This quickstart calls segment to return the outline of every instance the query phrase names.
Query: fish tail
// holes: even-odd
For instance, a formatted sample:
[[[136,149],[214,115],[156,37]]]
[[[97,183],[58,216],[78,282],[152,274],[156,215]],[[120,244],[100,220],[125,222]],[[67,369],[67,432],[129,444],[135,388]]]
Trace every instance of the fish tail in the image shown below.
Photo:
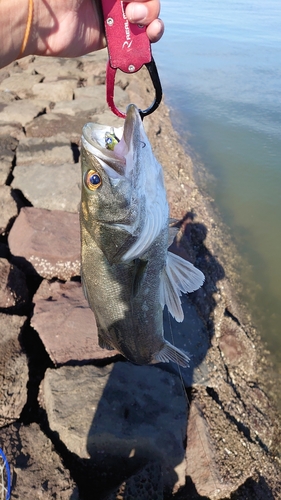
[[[183,367],[188,367],[189,365],[190,360],[190,356],[186,353],[182,351],[168,342],[166,340],[164,345],[160,351],[154,355],[153,361],[156,362],[170,362],[170,361],[174,362]]]

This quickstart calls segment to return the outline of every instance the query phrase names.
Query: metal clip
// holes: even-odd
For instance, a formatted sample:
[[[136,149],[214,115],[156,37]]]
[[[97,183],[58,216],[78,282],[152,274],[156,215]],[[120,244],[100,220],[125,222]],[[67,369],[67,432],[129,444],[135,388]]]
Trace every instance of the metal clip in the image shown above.
[[[155,91],[155,97],[154,101],[151,106],[144,110],[139,109],[140,114],[142,119],[155,111],[158,107],[161,101],[162,97],[162,89],[156,65],[153,58],[151,58],[151,61],[145,64],[150,74],[153,84]],[[106,90],[107,102],[109,106],[113,113],[122,118],[126,118],[126,114],[121,111],[115,106],[114,99],[114,91],[115,77],[117,69],[112,67],[109,60],[107,65],[106,80]]]
[[[151,106],[144,110],[139,110],[142,118],[152,113],[159,106],[162,96],[162,89],[157,69],[153,57],[152,59],[150,42],[147,36],[145,27],[129,23],[125,13],[124,2],[119,0],[102,0],[102,3],[109,57],[106,75],[106,91],[107,101],[110,108],[117,116],[125,118],[126,114],[121,111],[115,106],[114,99],[115,76],[118,69],[126,73],[134,73],[140,70],[142,66],[146,66],[149,72],[155,91],[155,99]]]

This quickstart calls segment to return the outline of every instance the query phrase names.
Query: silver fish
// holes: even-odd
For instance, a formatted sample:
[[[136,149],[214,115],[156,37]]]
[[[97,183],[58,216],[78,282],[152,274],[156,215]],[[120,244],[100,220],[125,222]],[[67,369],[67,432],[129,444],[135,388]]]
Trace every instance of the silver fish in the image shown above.
[[[82,260],[81,273],[84,292],[97,321],[100,346],[109,349],[116,349],[134,364],[144,364],[173,361],[184,367],[188,366],[189,360],[188,355],[166,341],[163,335],[163,310],[165,303],[171,315],[179,322],[183,321],[183,313],[180,299],[181,293],[191,292],[199,288],[204,282],[204,275],[189,262],[168,251],[169,229],[169,211],[164,185],[162,168],[154,156],[137,108],[131,104],[128,108],[124,128],[115,128],[89,123],[83,127],[81,156],[82,172],[82,189],[80,219],[81,227]],[[114,132],[117,139],[113,151],[106,148],[106,137]]]

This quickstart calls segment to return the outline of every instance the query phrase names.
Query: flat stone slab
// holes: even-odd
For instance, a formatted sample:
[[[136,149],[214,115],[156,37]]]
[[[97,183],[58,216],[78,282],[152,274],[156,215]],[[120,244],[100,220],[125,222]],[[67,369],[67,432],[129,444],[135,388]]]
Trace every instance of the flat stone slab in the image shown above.
[[[23,99],[32,96],[31,88],[36,84],[42,81],[45,78],[41,75],[37,74],[24,74],[24,77],[21,73],[19,74],[14,74],[7,78],[3,80],[0,84],[0,90],[11,92],[13,92],[21,99]]]
[[[68,80],[65,79],[61,80],[56,79],[58,80],[50,82],[35,83],[32,87],[32,92],[36,98],[43,99],[48,99],[52,102],[58,102],[66,100],[73,100],[74,90],[77,86],[78,81],[74,79]]]
[[[118,362],[112,365],[101,368],[91,366],[73,367],[67,366],[57,369],[48,369],[41,387],[40,400],[46,409],[50,428],[57,433],[69,450],[84,458],[91,457],[94,463],[100,464],[101,470],[105,474],[115,469],[129,472],[132,467],[136,469],[151,461],[158,462],[162,468],[164,486],[174,491],[185,483],[185,455],[184,442],[186,434],[187,416],[187,400],[179,377],[165,372],[154,366],[135,366],[128,362]]]
[[[93,104],[101,109],[107,109],[108,107],[106,100],[106,90],[105,85],[97,85],[93,86],[79,87],[74,90],[75,99],[82,98],[89,98],[89,106],[93,101]],[[128,100],[128,96],[126,92],[119,87],[115,85],[114,94],[114,100],[115,104],[119,106],[129,104]]]
[[[8,241],[11,252],[19,266],[25,268],[28,273],[35,269],[38,274],[44,278],[51,279],[55,277],[63,280],[67,280],[74,276],[80,275],[80,237],[79,218],[78,214],[60,211],[52,211],[31,207],[23,207],[9,234]]]
[[[62,101],[58,102],[52,110],[52,113],[66,114],[67,115],[74,116],[78,113],[82,112],[87,113],[89,112],[94,113],[101,112],[104,107],[104,102],[102,101],[92,100],[87,97],[80,97],[82,98],[77,98],[71,101]]]
[[[54,450],[52,443],[43,433],[38,424],[33,423],[29,426],[14,424],[4,429],[0,429],[0,446],[5,452],[10,467],[13,480],[12,485],[11,499],[32,500],[49,500],[53,499],[60,500],[79,500],[78,490],[68,471],[59,456]]]
[[[24,273],[15,266],[11,265],[8,260],[4,258],[0,258],[0,309],[3,309],[19,307],[27,303],[29,296]]]
[[[14,316],[0,313],[0,404],[0,427],[10,424],[18,419],[27,400],[28,365],[26,356],[23,352],[19,341],[19,337],[22,327],[26,320],[26,317],[13,315]]]
[[[17,205],[12,195],[10,186],[5,185],[0,186],[0,234],[4,234],[8,228],[12,220],[16,216],[18,212]]]
[[[50,357],[55,365],[63,364],[72,361],[78,361],[111,358],[119,353],[114,350],[108,350],[100,348],[98,344],[98,337],[97,328],[94,315],[84,297],[81,284],[77,282],[68,282],[64,284],[58,282],[50,283],[44,280],[35,295],[33,301],[35,305],[33,316],[31,320],[31,324],[38,333]]]
[[[87,121],[91,121],[91,113],[80,112],[73,116],[61,113],[52,113],[52,112],[40,116],[35,119],[26,126],[26,137],[38,137],[38,138],[55,136],[58,134],[63,134],[69,141],[79,143],[83,126]],[[63,161],[67,161],[64,157]],[[60,161],[62,161],[62,156]]]
[[[31,99],[20,100],[14,101],[8,104],[1,109],[1,122],[18,122],[25,127],[25,125],[31,121],[37,116],[42,113],[43,113],[46,107],[42,102],[38,102]]]
[[[78,212],[78,208],[81,196],[80,186],[81,184],[81,173],[80,164],[67,163],[59,165],[52,164],[48,165],[37,164],[25,165],[14,168],[13,173],[14,179],[12,183],[12,188],[19,189],[34,207],[52,210],[64,210],[70,212]]]
[[[69,140],[64,134],[59,134],[52,137],[40,138],[27,137],[19,142],[17,153],[17,166],[35,164],[41,164],[45,165],[54,164],[59,165],[63,163],[74,163],[73,154]]]

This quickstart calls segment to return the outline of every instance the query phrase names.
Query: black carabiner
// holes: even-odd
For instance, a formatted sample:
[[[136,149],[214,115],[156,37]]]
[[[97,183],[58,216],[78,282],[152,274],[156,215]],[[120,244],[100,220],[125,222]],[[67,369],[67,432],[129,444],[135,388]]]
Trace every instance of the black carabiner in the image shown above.
[[[160,104],[162,97],[162,88],[157,68],[154,60],[153,57],[152,57],[150,62],[145,64],[149,72],[155,91],[155,97],[154,101],[151,106],[144,110],[139,110],[140,115],[142,119],[152,113],[157,109]]]

